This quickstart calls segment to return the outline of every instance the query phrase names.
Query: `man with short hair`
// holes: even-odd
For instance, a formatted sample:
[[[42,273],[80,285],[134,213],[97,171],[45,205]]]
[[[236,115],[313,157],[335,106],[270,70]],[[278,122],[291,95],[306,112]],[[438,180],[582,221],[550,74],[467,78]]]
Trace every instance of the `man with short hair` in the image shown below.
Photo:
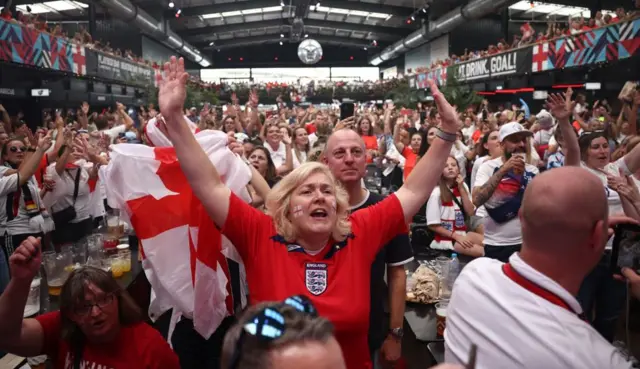
[[[538,168],[525,162],[527,152],[528,138],[533,134],[517,122],[512,122],[503,125],[499,131],[499,139],[504,153],[501,157],[485,161],[478,170],[472,192],[473,202],[476,207],[484,206],[488,215],[484,221],[484,234],[485,256],[506,262],[513,253],[519,251],[522,243],[522,238],[519,219],[517,215],[522,201],[523,194],[529,183],[539,172]]]
[[[404,265],[414,259],[408,235],[402,235],[395,238],[378,253],[371,269],[371,296],[369,344],[374,363],[378,362],[377,352],[380,351],[381,357],[385,362],[395,362],[400,358],[403,328],[406,292],[406,277]],[[366,171],[366,152],[365,145],[361,137],[354,131],[350,129],[342,129],[335,132],[330,136],[325,148],[323,162],[327,164],[335,176],[345,188],[349,194],[349,203],[353,212],[375,204],[383,200],[383,196],[371,192],[362,186],[362,180]],[[386,287],[384,282],[385,264],[387,265],[387,277],[389,289],[388,295],[390,315],[388,325],[389,329],[385,331],[384,314],[384,293]]]
[[[609,227],[618,223],[633,221],[628,218],[609,218],[607,202],[600,180],[584,169],[577,167],[563,167],[546,172],[532,180],[525,192],[519,217],[522,228],[522,251],[511,255],[507,264],[486,258],[477,259],[468,264],[457,279],[447,313],[447,328],[445,332],[445,361],[451,363],[465,363],[472,344],[482,345],[482,352],[478,356],[477,369],[521,368],[526,369],[550,369],[579,368],[583,369],[626,368],[632,367],[586,320],[580,304],[575,297],[584,278],[600,261],[608,236]]]
[[[284,303],[276,302],[258,304],[249,308],[225,336],[222,351],[221,367],[233,369],[260,369],[264,368],[293,369],[303,368],[308,369],[346,369],[340,345],[334,336],[332,324],[324,318],[319,317],[310,303],[298,295],[286,299]]]

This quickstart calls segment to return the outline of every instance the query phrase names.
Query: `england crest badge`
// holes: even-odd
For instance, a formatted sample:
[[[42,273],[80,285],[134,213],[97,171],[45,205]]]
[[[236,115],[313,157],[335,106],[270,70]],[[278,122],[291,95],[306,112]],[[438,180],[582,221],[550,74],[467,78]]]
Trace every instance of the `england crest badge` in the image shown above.
[[[327,264],[321,263],[306,263],[305,270],[305,280],[306,286],[309,292],[314,295],[318,296],[325,292],[327,287]]]

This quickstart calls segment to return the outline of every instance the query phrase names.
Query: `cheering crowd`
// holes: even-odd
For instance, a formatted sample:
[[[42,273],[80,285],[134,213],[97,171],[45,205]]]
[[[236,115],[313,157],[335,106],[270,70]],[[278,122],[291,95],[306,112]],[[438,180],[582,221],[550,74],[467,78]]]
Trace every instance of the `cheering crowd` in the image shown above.
[[[609,268],[611,253],[610,226],[640,223],[640,148],[636,134],[640,95],[635,85],[625,89],[618,114],[605,101],[590,106],[583,94],[551,94],[544,109],[534,116],[527,105],[495,106],[486,101],[479,106],[451,107],[434,83],[429,84],[435,101],[412,111],[386,104],[357,106],[349,117],[336,110],[278,104],[278,110],[261,112],[255,92],[243,108],[235,97],[221,115],[206,103],[201,110],[185,107],[187,75],[183,60],[174,58],[164,66],[165,77],[159,89],[158,106],[141,107],[134,115],[120,104],[100,115],[85,104],[64,119],[60,111],[51,112],[46,125],[33,133],[22,120],[0,108],[3,119],[0,221],[3,233],[0,269],[0,350],[27,357],[46,354],[56,368],[88,367],[121,368],[351,368],[392,367],[401,359],[406,291],[405,266],[422,247],[433,256],[459,254],[466,264],[453,288],[444,336],[447,364],[468,365],[472,346],[478,346],[476,368],[630,368],[631,363],[615,341],[617,324],[626,302],[626,278],[631,294],[640,298],[640,277],[627,267],[617,276]],[[30,284],[40,268],[42,251],[81,240],[93,230],[108,206],[128,214],[144,252],[143,266],[154,292],[148,314],[141,311],[108,273],[90,266],[73,271],[62,288],[59,311],[22,319]],[[185,293],[174,284],[187,266],[181,260],[196,272],[187,270],[186,284],[195,291],[190,307],[166,297]],[[173,317],[167,339],[145,322],[166,313]],[[147,237],[148,229],[181,221],[183,212],[188,225]],[[153,209],[141,216],[140,191],[157,199]],[[420,246],[407,232],[414,223],[424,223]],[[189,194],[181,212],[165,193]],[[174,236],[184,230],[184,242],[169,242]]]

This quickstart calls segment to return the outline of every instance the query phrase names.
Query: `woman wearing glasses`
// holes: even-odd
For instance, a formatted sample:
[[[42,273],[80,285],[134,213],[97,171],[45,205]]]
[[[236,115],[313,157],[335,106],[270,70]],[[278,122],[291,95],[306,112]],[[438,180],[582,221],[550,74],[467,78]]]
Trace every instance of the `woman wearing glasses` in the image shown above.
[[[45,219],[42,214],[43,205],[40,191],[34,175],[51,143],[51,134],[40,138],[36,149],[28,149],[23,139],[17,138],[11,138],[2,148],[2,156],[5,165],[0,168],[0,220],[0,244],[6,261],[13,252],[27,236],[43,236],[46,230]],[[6,263],[0,266],[0,268],[7,269]]]
[[[460,125],[456,113],[432,82],[430,86],[442,117],[442,128],[427,154],[416,165],[414,172],[399,190],[376,205],[349,215],[347,193],[337,182],[329,169],[321,163],[307,163],[287,175],[271,191],[267,199],[268,215],[260,212],[238,198],[226,186],[181,117],[186,93],[185,86],[188,76],[184,71],[184,60],[173,57],[165,66],[166,79],[159,90],[159,104],[167,122],[168,130],[182,168],[193,190],[214,222],[235,246],[245,263],[252,304],[283,299],[293,294],[303,294],[312,300],[321,315],[329,319],[336,326],[336,337],[342,348],[348,368],[353,369],[371,368],[371,360],[367,340],[369,317],[371,264],[380,248],[399,234],[407,232],[406,224],[426,201],[438,181]],[[346,149],[343,155],[361,155],[364,145]]]
[[[143,321],[143,314],[126,291],[122,291],[111,275],[99,269],[87,267],[74,271],[62,287],[60,298],[60,311],[43,314],[33,319],[23,319],[23,314],[32,279],[38,272],[41,262],[40,240],[29,236],[10,258],[12,280],[0,298],[0,350],[27,357],[47,355],[52,362],[54,369],[75,368],[125,368],[180,369],[177,357],[159,333]]]

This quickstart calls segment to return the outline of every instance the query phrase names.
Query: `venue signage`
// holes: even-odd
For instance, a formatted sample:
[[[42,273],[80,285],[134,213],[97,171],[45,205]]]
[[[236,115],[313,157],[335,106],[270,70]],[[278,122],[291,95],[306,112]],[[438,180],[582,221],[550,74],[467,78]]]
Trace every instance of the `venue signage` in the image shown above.
[[[531,48],[526,48],[498,54],[487,58],[479,59],[468,62],[455,65],[451,67],[454,77],[460,82],[470,81],[494,77],[521,74],[529,71],[531,63]]]

